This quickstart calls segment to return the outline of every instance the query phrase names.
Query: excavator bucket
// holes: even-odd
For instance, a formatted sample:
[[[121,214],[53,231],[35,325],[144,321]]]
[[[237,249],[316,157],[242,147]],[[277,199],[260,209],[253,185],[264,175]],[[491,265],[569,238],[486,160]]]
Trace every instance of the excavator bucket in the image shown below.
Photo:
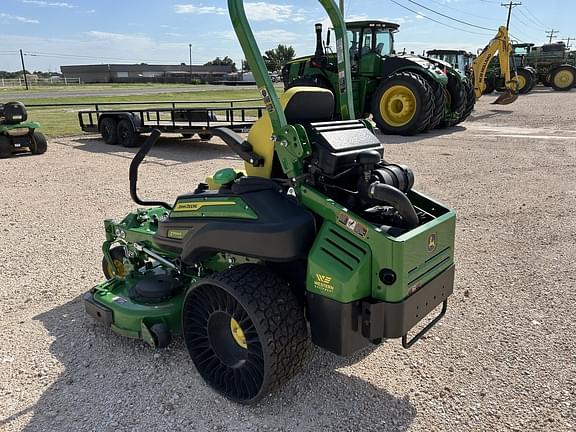
[[[506,105],[510,104],[516,101],[518,97],[518,93],[511,90],[511,89],[507,89],[491,104]]]

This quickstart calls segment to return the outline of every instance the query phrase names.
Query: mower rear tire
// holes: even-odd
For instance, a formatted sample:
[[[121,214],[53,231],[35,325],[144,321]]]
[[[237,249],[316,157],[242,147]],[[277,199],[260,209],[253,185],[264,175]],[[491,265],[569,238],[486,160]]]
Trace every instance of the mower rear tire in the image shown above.
[[[118,143],[125,147],[137,147],[137,134],[135,129],[131,122],[127,119],[123,119],[118,123],[117,130],[117,137]]]
[[[413,135],[421,132],[426,129],[434,115],[434,91],[428,82],[418,74],[411,72],[400,72],[391,75],[388,79],[382,81],[372,97],[371,109],[374,120],[379,129],[384,133],[403,135]]]
[[[469,80],[467,80],[464,85],[466,96],[466,105],[464,110],[459,118],[458,123],[465,121],[469,117],[473,110],[475,106],[476,100],[474,88],[474,84]]]
[[[446,110],[447,99],[445,91],[445,87],[436,81],[428,81],[433,91],[434,95],[434,111],[429,123],[426,128],[428,130],[436,128],[439,125],[443,118]]]
[[[202,280],[191,287],[185,298],[182,311],[183,321],[183,334],[188,351],[198,371],[208,385],[227,398],[242,404],[253,404],[264,396],[285,383],[298,373],[303,364],[309,344],[307,325],[302,306],[286,282],[269,269],[256,264],[246,264],[231,268]]]
[[[104,118],[100,125],[100,131],[102,138],[106,144],[112,145],[116,145],[118,136],[117,135],[117,123],[115,119],[111,118]]]
[[[195,134],[187,133],[183,133],[181,134],[184,139],[189,139],[193,138]]]
[[[47,150],[47,141],[45,137],[42,133],[34,131],[31,137],[32,143],[30,150],[32,154],[42,154],[46,152]]]
[[[13,152],[10,138],[4,135],[0,135],[0,158],[7,158],[11,156]]]
[[[551,72],[550,83],[552,87],[555,91],[568,91],[572,89],[576,84],[576,68],[569,66],[562,66]]]

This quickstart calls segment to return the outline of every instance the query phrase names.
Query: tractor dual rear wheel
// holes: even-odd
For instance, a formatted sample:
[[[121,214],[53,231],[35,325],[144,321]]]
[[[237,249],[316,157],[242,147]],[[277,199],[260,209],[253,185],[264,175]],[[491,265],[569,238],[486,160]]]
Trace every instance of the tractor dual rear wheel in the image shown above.
[[[183,334],[188,351],[198,371],[208,385],[229,399],[244,404],[252,404],[296,375],[303,365],[309,343],[308,334],[303,308],[287,283],[270,270],[256,264],[247,264],[231,268],[201,281],[191,288],[187,294],[183,306]]]
[[[422,132],[427,128],[434,115],[434,93],[429,83],[422,77],[415,73],[409,72],[399,72],[392,75],[381,83],[372,98],[371,107],[373,117],[376,124],[382,132],[391,134],[412,135]]]
[[[475,107],[476,99],[473,81],[466,80],[464,87],[466,95],[466,105],[458,121],[458,123],[465,121],[469,117]]]
[[[460,122],[460,118],[466,107],[467,102],[467,98],[464,86],[464,81],[455,78],[454,76],[450,75],[446,89],[447,93],[447,104],[449,117],[440,121],[439,128],[451,127]]]
[[[553,89],[557,91],[567,91],[573,88],[576,84],[576,68],[569,66],[562,66],[557,69],[551,73],[550,79],[550,83]]]
[[[447,96],[445,90],[445,86],[436,81],[430,80],[432,81],[428,81],[433,91],[434,95],[434,111],[429,123],[426,128],[428,130],[436,128],[439,125],[443,118],[445,113],[447,101]]]

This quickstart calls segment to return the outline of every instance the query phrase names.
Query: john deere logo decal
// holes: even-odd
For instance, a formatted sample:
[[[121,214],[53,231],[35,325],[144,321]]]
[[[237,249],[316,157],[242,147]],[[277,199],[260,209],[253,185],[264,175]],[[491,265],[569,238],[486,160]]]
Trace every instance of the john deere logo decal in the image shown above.
[[[330,292],[330,293],[334,291],[334,288],[332,284],[331,286],[332,277],[316,273],[314,283],[315,288],[316,288],[323,291]]]
[[[427,246],[427,250],[428,252],[432,252],[436,250],[437,244],[437,234],[435,233],[428,235]]]

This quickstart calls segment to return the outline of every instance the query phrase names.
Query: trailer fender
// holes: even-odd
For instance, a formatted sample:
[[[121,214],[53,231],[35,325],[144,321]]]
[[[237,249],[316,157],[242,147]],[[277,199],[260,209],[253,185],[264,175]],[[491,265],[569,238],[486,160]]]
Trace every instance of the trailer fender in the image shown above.
[[[135,131],[138,132],[141,126],[141,122],[140,118],[130,113],[116,113],[112,112],[112,113],[101,114],[98,119],[98,130],[100,130],[101,122],[106,118],[110,118],[114,119],[117,123],[124,119],[128,120],[132,125]]]

